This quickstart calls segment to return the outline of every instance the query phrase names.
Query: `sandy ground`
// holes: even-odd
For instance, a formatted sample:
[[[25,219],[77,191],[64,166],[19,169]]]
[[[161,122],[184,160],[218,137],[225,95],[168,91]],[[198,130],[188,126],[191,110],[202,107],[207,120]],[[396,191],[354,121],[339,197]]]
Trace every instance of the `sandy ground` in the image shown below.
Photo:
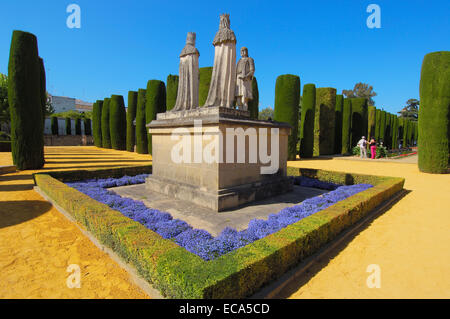
[[[107,255],[99,249],[68,220],[33,190],[32,171],[24,171],[19,173],[0,175],[0,298],[149,298],[132,281],[128,273]],[[150,156],[137,155],[119,151],[101,150],[91,147],[49,147],[45,149],[47,163],[42,171],[58,169],[75,169],[79,167],[108,167],[118,162],[124,165],[144,164],[149,162]],[[68,288],[66,281],[74,272],[67,272],[67,267],[72,264],[80,265],[81,288]],[[0,165],[11,165],[11,153],[0,153]]]
[[[360,161],[332,159],[328,160],[306,160],[289,162],[290,166],[327,169],[331,170],[402,177],[406,178],[405,189],[410,192],[386,212],[375,220],[352,240],[336,250],[330,259],[322,261],[321,265],[310,272],[309,278],[289,286],[290,298],[450,298],[450,292],[450,195],[450,175],[434,175],[419,172],[416,164],[369,161]],[[379,265],[381,288],[368,288],[367,280],[374,272],[367,272],[367,267],[373,264]]]
[[[416,164],[337,159],[300,160],[288,164],[296,166],[381,175],[406,177],[405,189],[410,191],[407,195],[350,241],[335,251],[332,257],[313,269],[310,275],[288,287],[285,297],[296,298],[450,298],[450,251],[448,247],[450,243],[450,196],[450,175],[435,175],[419,173]],[[143,298],[147,297],[131,280],[127,272],[98,248],[61,214],[32,190],[31,170],[12,174],[0,175],[0,298]],[[118,165],[133,165],[149,163],[150,156],[88,147],[46,147],[46,165],[42,171],[60,169],[76,169],[82,167],[110,167]],[[65,283],[70,274],[66,271],[69,264],[79,264],[81,271],[81,289],[69,289]],[[379,264],[381,288],[368,288],[366,282],[369,274],[366,270],[370,264]],[[0,153],[0,165],[11,165],[10,153]]]

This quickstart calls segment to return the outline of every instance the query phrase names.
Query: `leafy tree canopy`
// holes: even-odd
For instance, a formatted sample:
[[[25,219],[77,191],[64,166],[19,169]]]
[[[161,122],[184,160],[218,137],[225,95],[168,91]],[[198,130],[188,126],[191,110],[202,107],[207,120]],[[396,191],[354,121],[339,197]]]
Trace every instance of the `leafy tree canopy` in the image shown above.
[[[258,118],[261,120],[266,120],[273,119],[274,115],[274,111],[271,107],[267,107],[259,112],[259,114]]]
[[[368,85],[369,84],[358,82],[360,83],[355,84],[354,88],[351,90],[343,90],[342,93],[344,95],[348,98],[367,98],[369,103],[369,105],[375,105],[375,103],[373,99],[372,98],[377,95],[377,93],[373,91],[373,87]]]
[[[419,100],[415,99],[409,99],[406,103],[406,105],[401,111],[397,112],[401,118],[405,118],[411,121],[418,121],[419,104],[420,104]]]

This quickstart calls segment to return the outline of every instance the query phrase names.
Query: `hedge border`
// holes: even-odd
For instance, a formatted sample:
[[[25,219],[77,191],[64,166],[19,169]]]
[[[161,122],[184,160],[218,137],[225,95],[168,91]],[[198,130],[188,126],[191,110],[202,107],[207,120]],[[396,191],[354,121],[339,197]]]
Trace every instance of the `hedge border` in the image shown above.
[[[33,174],[36,186],[70,214],[85,229],[106,246],[111,248],[122,258],[134,266],[140,275],[148,281],[165,296],[171,298],[242,298],[252,295],[264,285],[279,277],[302,260],[336,237],[339,233],[359,220],[381,203],[403,189],[404,178],[365,175],[321,170],[288,167],[288,175],[305,176],[331,182],[348,184],[357,183],[371,183],[373,187],[306,218],[266,237],[211,261],[207,261],[177,245],[173,241],[164,239],[159,235],[107,206],[68,186],[64,182],[92,178],[117,177],[151,172],[151,166],[142,166],[77,171],[47,172]]]

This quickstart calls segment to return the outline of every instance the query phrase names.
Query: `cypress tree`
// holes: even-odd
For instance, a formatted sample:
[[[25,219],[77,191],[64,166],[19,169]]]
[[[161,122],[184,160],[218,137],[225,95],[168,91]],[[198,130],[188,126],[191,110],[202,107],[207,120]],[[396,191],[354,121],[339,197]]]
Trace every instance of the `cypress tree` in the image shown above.
[[[387,112],[386,114],[385,131],[385,135],[384,146],[390,149],[391,143],[391,114]]]
[[[393,126],[392,135],[392,142],[391,146],[393,149],[397,149],[398,147],[398,120],[397,116],[393,115],[392,116],[392,128]]]
[[[334,153],[336,154],[340,154],[342,149],[342,122],[343,100],[343,95],[336,95],[336,99],[335,118],[335,149]]]
[[[126,147],[127,151],[132,152],[134,152],[135,140],[136,142],[135,126],[134,122],[136,117],[137,103],[138,96],[138,92],[134,91],[129,91],[128,94],[128,106],[126,114],[127,127],[126,138]]]
[[[66,135],[72,135],[71,124],[71,118],[67,117],[65,119]]]
[[[314,134],[314,122],[316,94],[316,88],[314,84],[305,84],[303,88],[302,104],[302,108],[300,126],[300,158],[309,158],[313,156]]]
[[[93,107],[93,111],[92,115],[93,121],[92,120],[93,128],[93,133],[94,145],[97,147],[102,147],[102,131],[101,126],[102,112],[103,102],[102,100],[98,100],[94,103]]]
[[[46,77],[44,64],[43,59],[39,57],[40,79],[40,97],[42,112],[43,126],[43,130],[45,126],[46,108],[46,101],[47,97],[46,92]]]
[[[415,125],[414,136],[414,140],[417,144],[418,142],[418,123],[416,122],[413,124]],[[450,150],[449,153],[450,155]]]
[[[380,143],[382,140],[384,146],[385,143],[385,139],[386,125],[386,111],[381,111],[380,118]]]
[[[75,121],[75,134],[77,135],[81,135],[81,120],[80,118],[76,118]]]
[[[52,135],[59,135],[58,118],[56,116],[52,116],[51,119],[51,127]]]
[[[376,107],[374,106],[368,106],[368,131],[367,138],[368,140],[375,136],[376,120]]]
[[[352,139],[351,135],[352,115],[352,110],[351,99],[347,98],[344,98],[343,105],[343,111],[342,134],[342,149],[341,154],[345,155],[349,155],[351,150],[351,143]]]
[[[87,118],[86,117],[83,121],[84,125],[84,134],[87,136],[91,136],[92,134],[91,123],[91,119]]]
[[[381,110],[377,109],[376,108],[375,125],[375,139],[378,143],[380,138],[380,137],[381,115]]]
[[[204,68],[199,68],[199,106],[203,106],[206,102],[206,101],[208,94],[212,75],[213,67],[202,67]]]
[[[156,119],[157,113],[162,113],[166,111],[166,90],[164,82],[157,80],[149,80],[147,84],[146,97],[146,123],[149,124],[152,120]],[[151,134],[147,133],[148,145],[148,150],[149,154],[152,154],[152,141]]]
[[[368,131],[368,119],[367,98],[352,98],[352,139],[351,146],[354,147],[357,143],[361,137],[366,135]]]
[[[166,103],[167,111],[172,110],[175,105],[177,97],[179,79],[179,75],[170,75],[172,74],[168,75],[166,83],[167,83],[167,90]]]
[[[126,113],[123,96],[121,95],[112,95],[110,99],[109,106],[110,133],[111,143],[111,147],[116,150],[126,150],[126,140],[127,124]]]
[[[256,77],[253,77],[252,84],[252,93],[253,99],[249,101],[248,106],[248,110],[250,113],[250,118],[253,119],[258,119],[259,111],[259,92]]]
[[[336,92],[336,88],[316,88],[316,97],[314,129],[314,143],[313,154],[314,156],[325,155],[330,155],[334,153],[335,131],[335,114]]]
[[[145,111],[146,101],[146,89],[139,89],[138,92],[137,104],[136,115],[136,152],[140,154],[148,154],[148,145],[146,123]]]
[[[110,128],[110,98],[105,98],[103,102],[103,104],[101,118],[102,141],[102,147],[110,149],[112,146],[111,147]]]
[[[297,131],[298,127],[299,100],[300,96],[300,80],[299,76],[288,74],[278,76],[276,81],[275,92],[274,120],[276,121],[289,123],[292,127],[292,131],[288,139],[288,160],[296,160],[296,148],[298,135]]]
[[[405,117],[403,120],[403,143],[404,147],[408,147],[409,143],[408,137],[409,135],[409,122]]]
[[[43,167],[44,163],[44,125],[41,100],[41,75],[38,54],[37,38],[33,34],[20,31],[13,31],[11,43],[8,70],[8,99],[10,111],[11,123],[11,147],[13,163],[19,170],[32,169],[39,169]]]

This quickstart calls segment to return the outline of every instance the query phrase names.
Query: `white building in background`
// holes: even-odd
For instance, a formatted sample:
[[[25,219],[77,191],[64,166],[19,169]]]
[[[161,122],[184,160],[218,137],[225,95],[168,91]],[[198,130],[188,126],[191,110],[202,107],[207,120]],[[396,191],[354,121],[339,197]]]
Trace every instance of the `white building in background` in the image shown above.
[[[81,113],[82,112],[88,112],[93,110],[93,103],[87,102],[77,99],[75,101],[75,110]]]
[[[60,96],[48,95],[50,96],[51,104],[54,109],[55,113],[59,113],[68,111],[76,109],[75,98],[64,97]]]
[[[59,113],[73,110],[81,113],[84,112],[92,111],[93,107],[93,103],[86,102],[78,99],[67,97],[49,95],[51,100],[51,103],[55,111],[55,113]]]

